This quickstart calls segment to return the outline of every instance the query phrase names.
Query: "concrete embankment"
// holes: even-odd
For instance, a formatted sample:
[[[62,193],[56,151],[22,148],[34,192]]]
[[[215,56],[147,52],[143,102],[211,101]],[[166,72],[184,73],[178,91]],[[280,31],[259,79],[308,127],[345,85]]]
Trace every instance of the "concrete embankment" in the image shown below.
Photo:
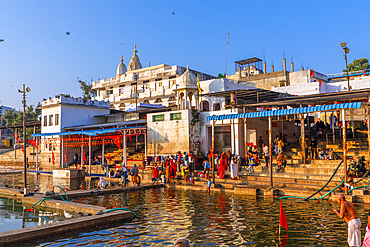
[[[1,246],[9,244],[19,243],[30,240],[54,235],[97,226],[105,226],[117,222],[129,221],[134,217],[133,213],[122,210],[100,214],[107,209],[103,207],[60,200],[62,198],[58,195],[50,195],[46,196],[42,194],[36,194],[29,196],[24,196],[22,191],[12,188],[0,187],[0,195],[9,198],[15,198],[24,206],[29,208],[33,207],[40,210],[55,212],[59,214],[63,214],[65,210],[71,212],[76,218],[67,219],[63,221],[5,232],[0,233],[0,244]],[[107,189],[95,189],[72,191],[66,191],[68,198],[79,198],[89,196],[94,196],[104,194],[113,194],[153,188],[157,187],[161,187],[164,185],[154,185],[151,184],[134,187],[126,187]],[[89,216],[78,217],[79,213],[82,213]]]
[[[76,218],[74,218],[58,222],[42,225],[15,230],[0,233],[0,245],[4,246],[10,244],[19,244],[23,242],[46,237],[60,234],[68,232],[72,232],[76,230],[90,228],[97,226],[102,225],[106,226],[118,222],[128,221],[133,218],[133,214],[131,212],[123,211],[117,211],[113,212],[107,213],[100,215],[87,216]]]

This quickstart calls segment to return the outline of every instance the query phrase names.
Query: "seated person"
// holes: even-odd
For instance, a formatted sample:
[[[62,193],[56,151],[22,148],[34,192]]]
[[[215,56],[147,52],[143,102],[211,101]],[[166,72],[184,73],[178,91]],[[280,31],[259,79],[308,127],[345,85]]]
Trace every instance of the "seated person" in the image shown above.
[[[319,159],[325,160],[329,159],[329,157],[328,153],[327,153],[325,148],[324,147],[319,155]]]
[[[329,151],[329,155],[328,155],[330,160],[338,160],[339,158],[338,154],[335,152],[334,152],[332,148],[331,147]]]
[[[112,169],[110,169],[109,174],[109,178],[114,178],[116,175],[115,171]]]
[[[100,182],[99,180],[98,187],[101,189],[105,189],[107,185],[107,183],[105,179],[101,177],[100,178]]]

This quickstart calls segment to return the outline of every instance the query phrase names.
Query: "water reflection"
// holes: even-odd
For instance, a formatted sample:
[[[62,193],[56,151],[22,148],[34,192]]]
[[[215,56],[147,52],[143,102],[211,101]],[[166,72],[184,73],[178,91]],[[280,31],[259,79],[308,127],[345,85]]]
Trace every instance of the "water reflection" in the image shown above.
[[[172,245],[175,240],[180,237],[185,237],[189,239],[193,246],[346,246],[347,225],[332,212],[333,206],[326,202],[283,201],[284,210],[287,216],[289,228],[289,235],[286,239],[284,230],[280,240],[278,234],[279,210],[279,200],[272,198],[255,197],[221,193],[212,193],[208,196],[207,192],[178,190],[163,188],[149,190],[77,199],[73,201],[103,206],[126,207],[138,213],[138,218],[131,222],[121,224],[107,229],[71,235],[59,240],[42,240],[41,245],[63,246],[90,245],[99,246],[127,244],[129,246],[157,246]],[[364,223],[367,219],[368,205],[359,204],[355,206]]]
[[[50,223],[63,220],[65,218],[54,213],[50,212],[37,211],[23,206],[22,205],[19,200],[15,199],[0,198],[0,232],[14,230],[34,226]]]

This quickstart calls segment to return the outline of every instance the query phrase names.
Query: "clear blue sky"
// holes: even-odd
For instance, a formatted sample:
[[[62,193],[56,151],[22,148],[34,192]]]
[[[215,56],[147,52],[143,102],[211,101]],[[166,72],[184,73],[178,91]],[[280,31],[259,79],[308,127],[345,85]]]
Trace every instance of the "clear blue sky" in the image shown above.
[[[193,69],[214,75],[225,72],[225,64],[227,33],[230,32],[230,43],[227,74],[234,73],[234,61],[256,56],[263,59],[265,48],[267,67],[269,71],[274,60],[275,70],[281,70],[284,51],[289,69],[292,55],[296,71],[302,66],[324,73],[337,73],[346,67],[340,42],[346,42],[351,50],[349,54],[349,61],[363,57],[370,58],[369,1],[357,1],[352,3],[348,1],[235,1],[180,1],[176,0],[160,1],[91,1],[52,1],[36,0],[32,1],[0,0],[0,39],[5,39],[0,44],[0,96],[1,104],[17,108],[21,108],[21,94],[16,91],[24,83],[33,90],[28,94],[28,104],[35,104],[43,99],[61,93],[77,96],[82,95],[76,78],[87,80],[110,77],[115,75],[117,65],[122,54],[127,65],[132,54],[133,44],[137,44],[138,54],[143,66],[161,64],[189,66]]]

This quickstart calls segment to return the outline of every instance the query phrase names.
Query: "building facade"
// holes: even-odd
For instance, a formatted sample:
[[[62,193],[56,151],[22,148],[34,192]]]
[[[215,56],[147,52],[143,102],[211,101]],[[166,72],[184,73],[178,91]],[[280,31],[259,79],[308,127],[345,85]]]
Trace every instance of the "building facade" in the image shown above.
[[[129,64],[126,68],[122,56],[117,68],[116,76],[92,82],[92,88],[98,93],[94,99],[101,101],[111,101],[111,108],[114,108],[118,110],[126,110],[126,106],[130,104],[142,103],[147,104],[153,104],[165,106],[179,106],[179,95],[176,90],[180,84],[179,77],[189,70],[196,80],[197,76],[200,81],[212,79],[216,77],[176,65],[172,65],[162,64],[154,66],[142,67],[140,60],[137,54],[136,45],[135,46],[134,53],[130,60]],[[191,106],[195,106],[195,101],[193,100],[194,104]]]

